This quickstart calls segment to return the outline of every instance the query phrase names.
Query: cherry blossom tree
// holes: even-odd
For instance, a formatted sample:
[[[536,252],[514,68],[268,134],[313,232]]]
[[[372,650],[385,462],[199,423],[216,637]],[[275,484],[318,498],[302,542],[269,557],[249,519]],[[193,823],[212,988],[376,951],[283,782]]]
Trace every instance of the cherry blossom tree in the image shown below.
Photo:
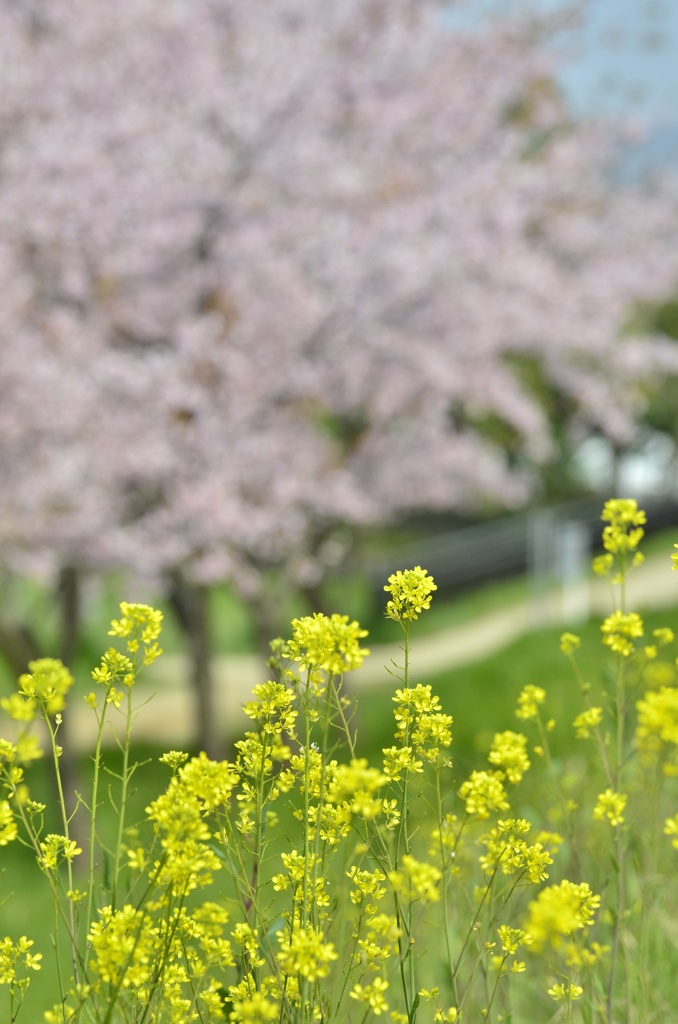
[[[469,31],[449,31],[438,0],[253,0],[119,0],[115,5],[72,0],[0,0],[0,462],[4,483],[0,509],[0,543],[4,565],[54,574],[121,567],[166,584],[194,644],[204,740],[210,727],[203,587],[227,578],[256,601],[264,567],[281,564],[302,583],[322,573],[321,541],[333,524],[378,525],[419,509],[519,505],[539,487],[539,467],[554,455],[554,428],[543,395],[550,395],[573,436],[597,429],[621,443],[629,438],[656,376],[677,371],[678,351],[666,338],[624,334],[635,301],[660,301],[678,281],[674,194],[670,184],[650,194],[610,186],[611,130],[569,118],[544,43],[552,26],[536,16],[492,21]],[[496,443],[493,422],[511,445]]]

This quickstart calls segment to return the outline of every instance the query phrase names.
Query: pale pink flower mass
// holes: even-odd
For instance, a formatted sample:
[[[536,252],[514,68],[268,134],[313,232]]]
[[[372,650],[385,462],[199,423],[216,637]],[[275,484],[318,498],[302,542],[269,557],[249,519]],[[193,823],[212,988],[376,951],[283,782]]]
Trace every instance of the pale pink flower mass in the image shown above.
[[[653,374],[677,372],[678,348],[665,340],[624,335],[634,301],[668,297],[678,282],[675,192],[614,189],[606,172],[611,130],[569,119],[555,87],[542,24],[525,18],[465,32],[445,30],[436,0],[273,0],[267,3],[226,0],[52,0],[51,4],[0,2],[0,544],[7,564],[129,566],[154,577],[181,566],[206,581],[235,576],[266,561],[303,560],[329,523],[376,524],[417,509],[469,508],[487,499],[510,507],[525,501],[539,481],[534,469],[553,452],[552,426],[524,367],[536,364],[546,384],[571,408],[573,429],[597,429],[622,442],[630,437]],[[511,427],[519,457],[512,459],[478,426],[491,415]]]

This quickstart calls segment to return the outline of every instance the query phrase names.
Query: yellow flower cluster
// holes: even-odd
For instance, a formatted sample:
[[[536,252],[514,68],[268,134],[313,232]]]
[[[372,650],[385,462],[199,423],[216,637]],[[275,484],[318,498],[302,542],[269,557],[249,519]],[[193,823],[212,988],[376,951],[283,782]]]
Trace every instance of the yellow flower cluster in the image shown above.
[[[356,888],[349,891],[350,900],[355,904],[360,904],[367,900],[381,900],[387,891],[381,883],[385,880],[385,875],[377,869],[373,871],[361,869],[354,865],[345,873]]]
[[[384,994],[389,986],[389,982],[380,977],[375,977],[373,981],[367,985],[356,984],[353,988],[350,993],[351,998],[366,1004],[370,1011],[378,1016],[387,1011],[388,1007]]]
[[[397,948],[398,940],[402,933],[398,925],[396,917],[385,913],[377,913],[368,919],[368,926],[364,937],[357,940],[359,950],[355,958],[356,962],[373,967],[378,966],[384,961],[388,959]],[[361,910],[369,912],[369,905],[361,906]],[[357,938],[359,933],[355,932],[353,938]]]
[[[324,877],[316,874],[316,866],[320,866],[314,854],[310,853],[306,856],[301,852],[294,850],[288,853],[282,853],[281,858],[286,871],[274,875],[272,879],[273,888],[277,891],[290,891],[294,904],[301,905],[305,900],[310,899],[315,907],[325,907],[329,905],[330,899],[326,889]]]
[[[535,719],[539,713],[538,708],[546,700],[546,692],[540,687],[528,683],[523,689],[519,695],[518,700],[518,707],[515,712],[516,717],[522,720],[528,720]]]
[[[23,935],[18,941],[13,942],[8,936],[0,940],[0,984],[13,986],[17,982],[24,987],[28,984],[28,979],[20,979],[17,973],[22,967],[33,970],[40,970],[42,954],[32,954],[30,950],[34,943]]]
[[[216,810],[227,810],[233,790],[239,780],[239,776],[230,763],[212,761],[202,753],[185,764],[172,777],[165,793],[156,798],[146,809],[147,818],[152,823],[164,855],[153,867],[155,881],[161,884],[181,886],[186,892],[211,883],[213,873],[223,867],[210,842],[212,837],[207,816]]]
[[[652,635],[658,646],[665,646],[670,644],[674,641],[675,637],[674,631],[667,627],[659,627],[661,628],[654,629]]]
[[[580,647],[581,643],[580,637],[572,633],[566,632],[561,635],[560,642],[560,650],[567,655],[571,654]]]
[[[438,987],[431,989],[421,989],[418,994],[418,998],[430,1001],[435,1004],[435,1010],[433,1018],[435,1024],[452,1024],[460,1019],[460,1010],[456,1007],[444,1007],[439,1004],[439,998],[440,992]],[[391,1017],[395,1024],[407,1024],[408,1020],[408,1015],[391,1013]]]
[[[547,990],[547,994],[557,1001],[562,1001],[567,1003],[579,999],[583,993],[583,989],[580,985],[573,984],[555,983]]]
[[[144,604],[123,602],[119,605],[121,616],[119,620],[112,620],[109,635],[125,639],[127,643],[128,653],[135,654],[142,645],[144,664],[149,664],[159,656],[162,652],[156,643],[162,631],[163,612]]]
[[[300,975],[310,983],[329,975],[331,961],[336,960],[338,955],[332,942],[326,942],[321,931],[312,926],[294,928],[291,933],[280,931],[276,932],[280,948],[276,957],[283,975]]]
[[[194,1009],[197,992],[211,1019],[224,1020],[217,978],[205,979],[209,967],[220,972],[235,965],[231,945],[223,935],[228,916],[223,907],[209,901],[199,905],[190,913],[185,907],[170,910],[162,900],[154,908],[162,912],[155,918],[150,907],[147,911],[127,903],[116,910],[109,906],[100,909],[99,918],[90,928],[89,941],[93,956],[89,965],[95,976],[94,992],[102,991],[102,985],[129,992],[136,1013],[143,1014],[154,996],[160,1002],[151,1020],[166,1020],[172,1024],[203,1019]],[[61,1020],[57,1015],[50,1019]]]
[[[593,706],[588,708],[575,717],[573,725],[576,731],[576,737],[582,739],[588,739],[601,723],[603,716],[603,709],[597,706]]]
[[[440,898],[438,883],[441,878],[441,871],[433,865],[420,861],[410,854],[405,854],[401,859],[401,865],[400,869],[389,872],[388,878],[394,889],[409,901],[419,900],[423,902],[437,902]]]
[[[540,952],[547,944],[559,949],[563,942],[563,938],[572,936],[575,931],[587,928],[593,923],[595,912],[600,907],[601,897],[592,893],[588,884],[583,882],[578,884],[565,880],[541,890],[535,901],[530,902],[528,909],[529,913],[526,930],[532,938],[535,949]]]
[[[346,807],[354,815],[359,815],[368,820],[376,817],[381,813],[383,805],[377,794],[379,789],[388,781],[386,776],[377,769],[369,767],[366,759],[354,759],[347,765],[338,765],[328,789],[327,798],[330,803]]]
[[[401,779],[403,774],[408,772],[421,773],[424,769],[422,761],[416,759],[411,746],[395,746],[388,748],[383,748],[383,768],[384,774],[389,781],[396,781]]]
[[[647,521],[645,512],[639,509],[634,499],[612,499],[605,503],[601,519],[609,524],[603,528],[603,545],[606,551],[612,554],[616,554],[635,550],[644,535],[642,527]]]
[[[321,613],[292,620],[293,635],[287,646],[287,652],[291,660],[299,663],[302,669],[313,670],[323,670],[330,676],[342,674],[360,667],[369,650],[361,647],[359,641],[367,635],[367,631],[362,629],[357,621],[349,621],[349,616],[334,614],[329,617]]]
[[[64,709],[66,695],[74,681],[70,672],[59,659],[41,658],[29,663],[29,672],[21,675],[18,681],[19,693],[0,700],[0,705],[13,719],[21,721],[31,721],[40,709],[44,715],[52,717]]]
[[[65,836],[57,834],[48,834],[40,844],[40,862],[45,870],[55,870],[61,861],[71,862],[74,858],[82,852],[74,840],[70,840]]]
[[[504,925],[498,927],[498,934],[503,952],[509,955],[514,955],[520,945],[530,945],[532,941],[532,937],[522,929],[517,929]]]
[[[623,794],[614,792],[608,787],[604,792],[598,795],[597,801],[593,811],[593,816],[595,820],[603,820],[607,819],[613,827],[616,827],[624,822],[623,813],[627,803],[627,796]]]
[[[233,1009],[230,1018],[235,1024],[268,1024],[278,1020],[280,1015],[280,1004],[271,1000],[261,991],[256,989],[242,998],[234,998],[232,1004]],[[232,985],[229,989],[231,996],[235,996],[237,987]]]
[[[635,650],[632,640],[642,637],[644,628],[642,619],[636,612],[624,613],[618,610],[605,619],[601,627],[603,635],[603,643],[615,651],[628,658]]]
[[[437,587],[432,577],[420,566],[415,566],[412,570],[398,571],[390,576],[384,590],[391,594],[386,610],[387,617],[399,622],[408,622],[416,620],[422,611],[430,608],[431,596]]]
[[[0,800],[0,846],[4,846],[17,838],[18,831],[15,819],[10,804],[7,800]]]
[[[676,837],[672,839],[672,846],[678,850],[678,813],[671,818],[666,819],[664,827],[664,834]]]
[[[91,925],[89,938],[94,956],[90,965],[103,982],[125,988],[148,985],[154,970],[157,951],[157,932],[150,917],[141,910],[127,903],[117,911],[108,905],[100,910],[100,920]]]
[[[657,751],[661,743],[668,743],[678,746],[678,689],[671,687],[662,687],[657,691],[647,691],[642,699],[636,702],[638,714],[636,734],[640,748],[647,752]]]
[[[647,690],[643,698],[636,702],[637,712],[636,740],[638,748],[646,758],[654,759],[663,754],[662,769],[665,776],[678,776],[678,687],[661,685],[659,690]]]
[[[291,707],[296,698],[294,691],[277,682],[268,681],[253,688],[253,694],[256,700],[249,702],[244,705],[245,714],[251,719],[260,723],[260,728],[265,732],[271,735],[278,736],[284,731],[293,737],[295,723],[298,712]]]
[[[502,770],[506,778],[513,783],[519,783],[524,774],[530,767],[530,762],[526,752],[527,736],[510,731],[495,734],[488,757],[489,763]]]
[[[108,689],[110,694],[115,683],[119,682],[128,687],[132,686],[135,681],[135,666],[131,658],[111,646],[103,655],[99,666],[93,670],[91,674],[94,681]],[[114,702],[114,699],[108,701]]]
[[[398,689],[392,699],[396,706],[394,712],[397,728],[395,738],[403,744],[399,754],[398,748],[394,747],[383,751],[387,758],[384,769],[390,778],[399,778],[402,770],[420,771],[422,767],[421,762],[415,762],[412,752],[412,746],[419,757],[434,763],[445,749],[451,745],[452,739],[451,727],[453,722],[452,716],[442,713],[439,698],[433,694],[431,685],[418,685],[410,688]]]
[[[485,873],[492,873],[498,865],[503,875],[519,875],[526,878],[532,884],[536,884],[548,878],[547,866],[554,862],[551,856],[539,840],[531,846],[521,837],[531,830],[531,824],[524,819],[500,819],[490,832],[481,838],[480,842],[486,847],[486,853],[479,858],[480,864]]]
[[[502,780],[504,776],[502,772],[473,771],[470,777],[460,787],[459,796],[465,803],[465,808],[467,815],[482,820],[489,818],[491,812],[507,810],[509,806]]]

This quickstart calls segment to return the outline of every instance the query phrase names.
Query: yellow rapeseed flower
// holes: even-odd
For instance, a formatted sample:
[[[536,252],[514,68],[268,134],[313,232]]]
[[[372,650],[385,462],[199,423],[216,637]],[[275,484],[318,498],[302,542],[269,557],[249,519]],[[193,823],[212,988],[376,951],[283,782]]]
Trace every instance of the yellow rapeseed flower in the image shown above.
[[[575,931],[586,928],[593,923],[595,912],[599,907],[601,900],[600,896],[592,893],[588,884],[584,882],[578,884],[566,880],[547,887],[540,892],[536,900],[528,904],[529,915],[525,930],[531,935],[536,951],[541,951],[548,943],[555,948],[562,946],[565,937],[570,937]]]
[[[624,822],[623,812],[626,806],[627,800],[627,796],[623,794],[614,792],[608,787],[604,792],[598,795],[597,801],[593,813],[594,820],[603,820],[607,819],[613,827],[616,827]]]
[[[647,521],[645,511],[638,509],[635,499],[612,499],[605,503],[601,519],[609,524],[603,529],[603,545],[606,551],[614,555],[635,550],[644,535],[642,527]]]
[[[481,820],[487,819],[493,811],[507,810],[509,806],[502,780],[504,776],[502,772],[473,771],[470,777],[460,786],[459,795],[465,803],[466,814]]]
[[[0,846],[4,846],[16,839],[18,834],[18,829],[16,823],[10,804],[7,800],[0,800]]]
[[[523,720],[530,720],[537,717],[539,705],[543,704],[546,698],[546,692],[540,687],[528,683],[522,690],[518,698],[518,707],[515,712],[516,717]]]
[[[642,637],[644,628],[642,618],[635,611],[626,614],[618,610],[604,620],[601,629],[603,636],[603,643],[615,651],[628,658],[634,651],[633,640]]]
[[[669,743],[678,746],[678,688],[663,686],[657,691],[647,691],[642,699],[637,701],[638,721],[636,734],[640,748],[647,752],[657,751],[662,743]]]
[[[382,978],[377,976],[370,984],[364,986],[356,983],[350,993],[350,997],[356,1000],[367,1004],[372,1013],[378,1016],[388,1010],[388,1004],[384,997],[384,993],[389,986],[389,982]]]
[[[415,566],[412,570],[398,571],[390,576],[384,590],[390,593],[391,597],[387,604],[386,615],[393,620],[401,622],[409,622],[417,619],[422,611],[430,608],[431,596],[437,587],[432,577],[420,566]]]
[[[665,819],[664,831],[665,835],[674,836],[672,840],[672,844],[674,848],[678,849],[678,813],[674,817]]]
[[[59,659],[41,658],[29,663],[29,673],[22,674],[18,681],[18,687],[21,695],[31,706],[41,708],[46,715],[53,716],[64,709],[66,696],[74,681],[70,672]]]
[[[495,734],[488,757],[490,763],[503,771],[510,782],[517,783],[522,779],[524,773],[530,768],[531,764],[526,752],[527,742],[527,737],[509,730],[504,732]]]
[[[17,980],[17,971],[22,967],[37,970],[41,969],[42,954],[31,954],[30,950],[34,943],[23,935],[18,941],[14,942],[8,936],[0,940],[0,984],[14,985]],[[27,978],[18,983],[24,986],[28,984]]]
[[[325,942],[321,931],[310,925],[293,929],[292,933],[280,931],[276,932],[280,948],[277,957],[282,973],[294,976],[299,974],[309,982],[313,982],[328,975],[331,962],[339,957],[332,942]]]
[[[566,654],[571,654],[580,647],[581,643],[580,637],[570,632],[566,632],[561,635],[560,642],[560,650]]]
[[[406,854],[401,858],[400,869],[389,872],[388,878],[393,888],[409,901],[420,900],[424,902],[436,902],[441,898],[437,885],[441,878],[441,873],[439,869],[432,865],[419,861],[410,854]]]
[[[574,720],[573,725],[576,731],[576,738],[588,739],[600,724],[603,716],[603,709],[600,707],[592,706],[579,714]]]
[[[328,616],[321,613],[292,620],[293,635],[287,646],[287,653],[292,660],[298,662],[303,669],[322,669],[330,675],[339,675],[359,668],[369,651],[360,647],[359,641],[367,635],[367,631],[361,628],[357,621],[350,621],[348,616],[335,614]]]

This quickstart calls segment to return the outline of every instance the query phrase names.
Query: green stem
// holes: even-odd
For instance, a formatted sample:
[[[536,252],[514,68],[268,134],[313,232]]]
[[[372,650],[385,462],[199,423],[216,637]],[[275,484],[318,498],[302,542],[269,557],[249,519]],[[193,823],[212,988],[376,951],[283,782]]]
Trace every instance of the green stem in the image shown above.
[[[491,1020],[491,1010],[496,995],[500,977],[502,976],[502,971],[505,963],[508,958],[509,954],[505,954],[499,967],[491,995],[485,1013],[485,1024]]]
[[[577,874],[582,875],[581,868],[575,840],[574,829],[569,808],[561,789],[558,779],[558,775],[553,764],[547,732],[538,709],[536,719],[545,761],[552,783],[554,792],[563,816],[563,821],[570,845],[570,851]]]
[[[436,759],[435,777],[439,840],[439,848],[441,861],[442,881],[442,902],[443,924],[445,940],[445,945],[455,1005],[459,1006],[459,996],[457,978],[453,965],[450,937],[448,898],[448,890],[449,880],[447,867],[449,860],[444,846],[443,823],[443,810],[440,775],[440,764]]]
[[[600,731],[599,726],[594,726],[594,734],[603,765],[607,781],[611,789],[614,785],[613,770],[608,751]],[[581,693],[586,709],[589,710],[592,706],[589,694],[589,688],[582,676],[578,665],[575,656],[570,652],[568,656],[571,665]]]
[[[96,745],[93,760],[94,767],[93,772],[93,780],[90,811],[90,820],[88,882],[86,929],[85,936],[89,935],[92,918],[94,895],[94,877],[96,833],[96,818],[99,780],[101,761],[101,749],[107,704],[104,700],[101,716],[98,722],[98,729]]]
[[[411,936],[413,907],[411,898],[403,912],[399,898],[396,902],[396,917],[399,928],[404,927],[407,938],[407,948],[403,953],[402,946],[402,935],[399,939],[400,967],[401,978],[407,1011],[409,1024],[414,1024],[416,1013],[414,1006],[416,991],[416,980]],[[408,807],[407,803],[409,772],[405,768],[401,793],[400,810],[400,818],[396,834],[394,864],[394,870],[399,867],[401,843],[404,847],[405,855],[410,854],[410,843],[407,825]],[[404,673],[403,678],[405,690],[409,690],[409,668],[410,656],[409,633],[409,621],[401,620],[404,636]],[[405,727],[404,746],[409,746],[410,729],[409,720]]]
[[[616,969],[620,955],[625,898],[624,845],[621,829],[618,825],[615,830],[615,851],[617,868],[616,879],[616,909],[611,953],[607,1000],[608,1024],[613,1022]],[[621,792],[624,757],[626,705],[625,686],[625,661],[623,653],[617,652],[615,697],[616,711],[616,762],[614,768],[614,789],[617,793]],[[626,553],[622,551],[619,556],[620,560],[620,594],[619,611],[625,615],[626,603]]]
[[[608,1023],[612,1024],[613,1018],[616,969],[620,954],[625,899],[624,842],[620,826],[615,827],[616,887],[616,909],[611,953],[607,1003]],[[617,726],[617,741],[616,750],[617,760],[614,771],[615,793],[621,791],[624,750],[624,726],[625,710],[624,665],[623,655],[617,654],[616,698]]]
[[[128,793],[129,774],[129,756],[131,744],[131,735],[133,718],[132,711],[132,686],[129,686],[127,694],[127,704],[125,730],[125,738],[123,748],[123,763],[121,777],[121,799],[118,818],[118,825],[114,858],[111,898],[111,909],[116,910],[118,883],[125,825],[125,818]]]
[[[59,754],[56,741],[56,733],[48,715],[45,711],[44,717],[49,733],[62,818],[65,839],[70,842],[69,822],[63,790],[59,762]],[[73,970],[74,983],[79,984],[79,969],[77,953],[77,941],[73,901],[68,900],[68,916],[71,947],[71,959]],[[72,858],[66,858],[66,865],[69,890],[73,890],[73,879]],[[58,902],[58,896],[55,888],[55,898]],[[57,943],[58,941],[58,928],[57,930]]]

